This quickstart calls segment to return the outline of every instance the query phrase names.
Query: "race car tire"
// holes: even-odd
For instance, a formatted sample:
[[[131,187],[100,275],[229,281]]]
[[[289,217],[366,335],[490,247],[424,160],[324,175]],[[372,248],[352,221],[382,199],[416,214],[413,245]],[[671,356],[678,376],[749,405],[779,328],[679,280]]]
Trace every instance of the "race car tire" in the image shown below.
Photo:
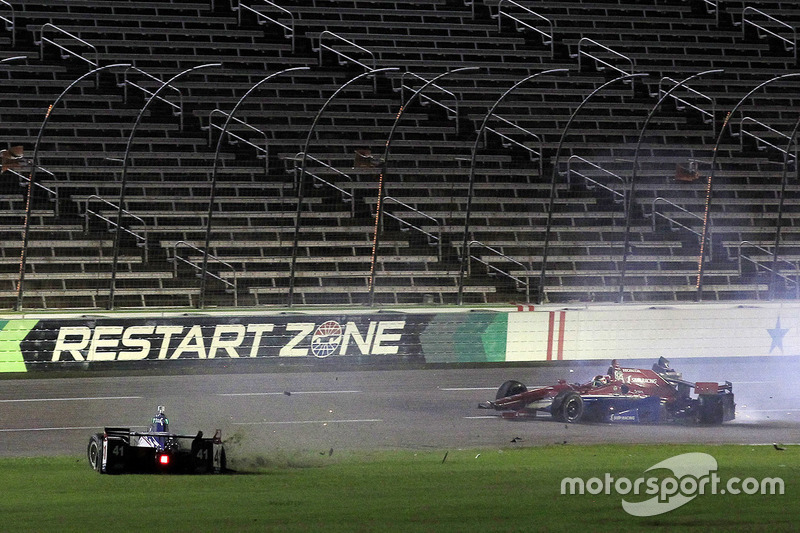
[[[90,466],[96,471],[101,471],[102,465],[102,450],[103,434],[95,434],[90,439],[87,449],[87,456]]]
[[[583,400],[577,392],[573,391],[565,391],[556,396],[553,402],[551,409],[552,416],[557,420],[562,422],[571,423],[579,422],[583,416],[584,412],[584,405]]]
[[[526,392],[528,388],[520,382],[512,380],[510,380],[503,383],[499,388],[496,395],[496,399],[499,399],[507,397]]]
[[[723,404],[722,397],[717,395],[701,395],[699,398],[699,402],[698,423],[705,425],[718,425],[722,424],[724,419],[723,414]]]

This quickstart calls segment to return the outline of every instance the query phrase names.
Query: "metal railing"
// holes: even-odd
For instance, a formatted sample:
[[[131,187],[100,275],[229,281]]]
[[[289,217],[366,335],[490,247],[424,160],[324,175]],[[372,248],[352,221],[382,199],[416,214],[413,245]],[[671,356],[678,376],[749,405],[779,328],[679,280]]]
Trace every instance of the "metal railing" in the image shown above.
[[[532,275],[529,269],[522,263],[504,254],[498,250],[479,241],[475,240],[470,240],[467,244],[466,256],[484,265],[490,270],[508,278],[514,281],[518,285],[524,285],[526,292],[526,303],[530,303],[530,278]],[[477,256],[472,255],[471,250],[475,244],[506,260],[519,266],[524,270],[526,279],[523,280],[499,268]],[[467,272],[471,277],[471,262],[468,261]]]
[[[669,77],[662,77],[658,86],[658,92],[652,96],[660,98],[666,94],[675,101],[677,110],[682,111],[688,107],[700,113],[703,118],[703,124],[712,124],[712,134],[716,137],[716,124],[714,120],[716,113],[716,101],[715,99],[687,86],[682,87],[686,92],[702,100],[709,102],[711,110],[709,111],[686,100],[686,96],[680,96],[664,88],[665,82],[669,82],[674,86],[679,84],[679,82]]]
[[[720,12],[719,5],[719,0],[701,0],[703,3],[707,14],[715,16],[715,21],[718,26],[719,24],[719,16]]]
[[[54,209],[54,216],[59,217],[59,196],[57,190],[52,189],[37,182],[34,182],[35,187],[44,191],[48,196],[48,200],[53,203]],[[26,181],[30,185],[31,178],[13,169],[7,169],[7,171],[17,176],[20,180],[20,186],[24,186]],[[43,167],[37,166],[37,170],[45,173],[49,175],[55,180],[55,175],[51,172]]]
[[[322,186],[323,185],[334,189],[342,194],[342,201],[350,203],[351,209],[351,216],[355,216],[355,201],[352,193],[321,177],[311,172],[306,168],[304,173],[310,176]],[[333,172],[338,175],[347,179],[352,182],[353,178],[340,170],[310,155],[305,155],[306,160],[311,161]],[[298,186],[300,177],[300,168],[297,163],[303,160],[303,152],[299,152],[294,157],[284,158],[293,161],[293,183],[296,190]]]
[[[236,275],[236,269],[229,263],[185,241],[177,241],[173,246],[173,274],[176,279],[178,276],[178,263],[181,262],[198,271],[197,276],[203,276],[203,268],[188,259],[179,256],[178,251],[179,247],[184,246],[201,254],[221,265],[229,269],[232,273],[233,281],[229,281],[216,274],[206,271],[207,276],[220,282],[228,287],[228,291],[233,293],[234,301],[234,307],[238,307],[238,281]]]
[[[0,6],[7,7],[10,11],[10,16],[5,16],[4,14],[0,14],[0,21],[3,21],[5,24],[5,29],[11,32],[11,46],[15,47],[16,43],[15,34],[15,14],[13,5],[5,0],[0,0]]]
[[[792,158],[791,152],[787,151],[785,147],[780,146],[753,132],[745,129],[745,123],[751,123],[759,126],[779,137],[787,141],[791,141],[792,137],[777,130],[758,120],[748,116],[744,116],[740,122],[740,130],[738,135],[740,136],[740,148],[744,151],[744,138],[747,137],[754,139],[758,150],[765,150],[768,146],[782,153],[790,156],[790,163]],[[797,145],[795,142],[795,149],[797,149]]]
[[[257,18],[257,23],[262,26],[268,21],[281,27],[284,32],[284,37],[290,39],[291,45],[291,52],[295,53],[295,18],[293,13],[287,9],[280,6],[269,0],[261,0],[267,6],[286,14],[290,17],[290,24],[287,25],[280,21],[271,17],[260,11],[243,3],[239,0],[237,6],[231,8],[237,12],[238,22],[241,26],[242,18],[242,12],[246,10],[254,14]]]
[[[368,71],[377,69],[377,62],[374,53],[363,47],[330,31],[326,30],[319,34],[318,39],[318,47],[311,50],[319,53],[319,64],[322,65],[323,61],[323,51],[328,51],[333,53],[338,56],[337,60],[340,66],[346,65],[348,61],[353,63],[363,68]],[[326,37],[334,38],[335,42],[343,43],[348,47],[353,48],[368,55],[371,61],[371,65],[366,64],[340,50],[338,50],[331,45],[324,44],[323,39]],[[377,76],[373,75],[374,90],[377,90]]]
[[[498,29],[502,31],[502,16],[514,21],[516,30],[520,32],[526,29],[537,33],[541,36],[543,44],[550,47],[551,59],[555,57],[554,40],[554,24],[551,20],[527,7],[512,0],[499,0],[497,7],[497,14],[490,17],[498,19]],[[542,21],[548,25],[549,32],[543,30],[502,9],[504,4],[509,4]]]
[[[155,93],[144,87],[129,80],[128,73],[130,70],[134,70],[138,73],[158,83],[163,87],[166,83],[159,78],[150,74],[135,66],[131,66],[126,68],[123,74],[123,82],[116,85],[123,88],[123,93],[126,104],[128,100],[128,91],[127,89],[129,85],[138,89],[145,93],[151,99]],[[166,88],[176,92],[180,103],[176,104],[157,94],[156,99],[166,104],[172,108],[173,116],[179,117],[180,128],[182,132],[184,128],[183,109],[183,94],[181,90],[172,85],[167,85]]]
[[[95,67],[99,66],[99,57],[97,49],[94,45],[51,23],[46,23],[40,29],[40,40],[33,43],[40,46],[40,58],[44,59],[44,47],[46,43],[51,44],[62,51],[61,58],[66,60],[69,56],[73,56]],[[93,61],[57,42],[52,39],[45,37],[45,31],[50,29],[73,40],[74,41],[92,49],[94,56],[94,61]]]
[[[765,265],[759,261],[743,254],[743,247],[749,247],[754,248],[763,253],[774,258],[775,254],[767,249],[750,241],[744,240],[739,243],[737,260],[738,266],[738,273],[740,277],[743,275],[743,262],[748,262],[754,265],[757,274],[762,270],[773,275],[773,268]],[[796,263],[783,259],[777,259],[777,262],[783,263],[791,267],[793,274],[793,278],[779,272],[774,272],[774,274],[790,284],[793,284],[795,289],[795,298],[800,298],[800,263]],[[757,296],[759,291],[756,291]]]
[[[644,215],[652,217],[653,231],[656,232],[656,216],[663,218],[670,224],[670,228],[676,226],[689,232],[697,236],[702,242],[703,236],[703,232],[694,229],[663,213],[658,212],[656,207],[658,203],[664,203],[686,214],[691,217],[699,220],[701,224],[705,222],[704,217],[696,214],[677,204],[662,197],[657,197],[652,201],[651,208],[651,213]],[[710,237],[706,237],[708,242],[709,258],[713,257],[712,242]]]
[[[216,108],[209,113],[209,121],[208,126],[202,127],[203,131],[207,129],[209,133],[208,138],[209,146],[212,146],[212,130],[215,129],[221,132],[224,127],[214,124],[213,119],[214,115],[221,115],[257,134],[262,135],[264,140],[264,146],[262,147],[229,130],[224,133],[229,137],[228,143],[232,145],[242,142],[259,152],[256,157],[264,160],[266,173],[268,171],[269,163],[269,147],[267,133],[258,129],[242,120],[231,116],[227,113],[217,108]]]
[[[511,137],[507,134],[489,126],[484,127],[484,146],[487,142],[487,132],[491,132],[501,138],[501,143],[504,148],[509,148],[514,145],[528,152],[531,161],[538,160],[539,177],[543,177],[543,160],[544,142],[541,136],[529,130],[518,125],[512,121],[496,114],[492,113],[490,118],[495,118],[508,126],[533,138],[538,144],[539,149],[538,152],[524,143],[517,140]]]
[[[782,42],[785,51],[792,52],[794,61],[797,61],[797,29],[791,25],[776,18],[758,9],[748,6],[743,9],[741,22],[734,24],[742,26],[742,35],[745,36],[746,30],[748,24],[756,28],[757,34],[760,39],[765,39],[767,34]],[[774,25],[788,30],[792,35],[791,39],[785,37],[779,34],[768,27],[757,23],[752,18],[748,18],[748,14],[760,16],[766,19]]]
[[[143,257],[145,263],[149,262],[147,227],[145,221],[140,217],[104,199],[97,195],[91,195],[85,200],[84,219],[84,232],[88,232],[90,216],[94,216],[115,229],[118,225],[117,221],[110,219],[98,211],[89,210],[89,205],[92,200],[96,200],[138,221],[142,226],[142,235],[127,228],[120,226],[120,230],[130,235],[136,240],[137,246],[143,249]]]
[[[431,239],[437,240],[438,249],[438,260],[442,261],[443,256],[442,241],[442,225],[438,219],[419,210],[391,196],[384,196],[383,202],[392,202],[400,206],[416,213],[421,216],[434,222],[437,227],[437,235],[434,235],[424,229],[413,224],[395,215],[384,210],[383,214],[395,220],[411,229],[415,230],[427,236],[431,245],[432,245]],[[382,222],[385,226],[385,219],[382,219]]]
[[[602,71],[608,68],[615,71],[624,76],[633,76],[634,64],[632,59],[590,38],[584,37],[579,40],[577,47],[577,54],[570,54],[570,57],[578,58],[578,70],[580,71],[582,67],[582,57],[584,56],[593,60],[598,71]],[[626,70],[611,63],[598,55],[587,52],[585,47],[588,45],[598,47],[604,51],[622,60],[626,63],[630,70]],[[633,93],[633,78],[630,77],[621,81],[624,84],[630,84]]]
[[[432,103],[442,108],[446,111],[448,119],[455,121],[455,130],[458,134],[460,124],[458,98],[456,94],[434,83],[431,83],[427,86],[438,90],[453,99],[453,103],[451,107],[424,94],[419,94],[421,104]],[[425,83],[430,81],[410,71],[406,71],[401,74],[400,83],[400,87],[394,90],[395,92],[399,91],[401,96],[401,106],[406,106],[406,98],[405,91],[408,90],[413,92],[415,91],[410,85],[406,85],[406,76],[412,76]]]
[[[591,184],[587,185],[587,189],[591,190],[598,186],[614,195],[614,201],[617,203],[622,203],[627,210],[627,204],[625,201],[627,180],[619,175],[577,155],[571,155],[567,161],[566,176],[566,182],[569,187],[571,183],[570,175],[573,173]],[[620,181],[623,189],[623,193],[593,178],[578,171],[573,168],[573,161],[578,161],[587,165],[607,175]]]

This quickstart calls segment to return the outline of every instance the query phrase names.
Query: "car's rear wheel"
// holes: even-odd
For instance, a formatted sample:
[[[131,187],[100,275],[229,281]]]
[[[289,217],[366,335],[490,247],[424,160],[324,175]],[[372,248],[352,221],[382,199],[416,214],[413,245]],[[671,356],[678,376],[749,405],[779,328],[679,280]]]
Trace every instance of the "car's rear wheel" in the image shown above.
[[[496,399],[500,399],[522,393],[527,391],[527,387],[519,381],[510,380],[503,383],[498,390],[496,395]]]
[[[92,436],[88,445],[87,452],[88,460],[90,465],[94,470],[100,472],[102,465],[102,442],[103,438],[102,434],[96,434]]]
[[[583,416],[584,412],[584,404],[582,398],[577,392],[572,391],[568,391],[559,394],[554,400],[552,408],[553,417],[557,420],[563,422],[572,423],[579,422]]]

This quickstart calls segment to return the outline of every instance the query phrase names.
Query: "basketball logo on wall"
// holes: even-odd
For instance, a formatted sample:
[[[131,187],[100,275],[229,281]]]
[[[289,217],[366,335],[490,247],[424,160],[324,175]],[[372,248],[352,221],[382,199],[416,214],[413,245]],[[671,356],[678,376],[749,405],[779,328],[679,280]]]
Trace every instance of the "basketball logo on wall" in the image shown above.
[[[333,320],[329,320],[320,325],[313,334],[311,342],[311,349],[314,356],[318,358],[325,358],[331,355],[338,349],[342,342],[342,329],[339,323]]]

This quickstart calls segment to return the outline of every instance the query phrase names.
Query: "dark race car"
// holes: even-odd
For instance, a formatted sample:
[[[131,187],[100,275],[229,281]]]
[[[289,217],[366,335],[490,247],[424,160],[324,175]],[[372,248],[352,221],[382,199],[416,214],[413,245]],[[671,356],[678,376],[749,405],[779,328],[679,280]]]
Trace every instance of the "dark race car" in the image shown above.
[[[165,414],[164,406],[158,406],[158,411],[147,432],[132,431],[130,428],[106,427],[104,432],[93,435],[89,442],[87,452],[90,467],[101,473],[177,473],[194,474],[221,473],[226,471],[226,456],[221,437],[221,431],[217,430],[212,438],[204,438],[201,430],[195,435],[181,435],[169,432],[169,421]]]
[[[507,381],[498,389],[495,400],[481,403],[478,407],[499,410],[504,418],[535,416],[541,412],[549,414],[556,420],[569,423],[583,421],[635,423],[658,423],[683,421],[704,424],[720,424],[734,419],[735,406],[731,383],[701,382],[691,382],[681,379],[681,375],[669,367],[669,361],[662,357],[651,369],[623,368],[614,360],[608,370],[608,375],[600,375],[585,384],[571,384],[561,379],[554,385],[529,389],[518,381]]]

